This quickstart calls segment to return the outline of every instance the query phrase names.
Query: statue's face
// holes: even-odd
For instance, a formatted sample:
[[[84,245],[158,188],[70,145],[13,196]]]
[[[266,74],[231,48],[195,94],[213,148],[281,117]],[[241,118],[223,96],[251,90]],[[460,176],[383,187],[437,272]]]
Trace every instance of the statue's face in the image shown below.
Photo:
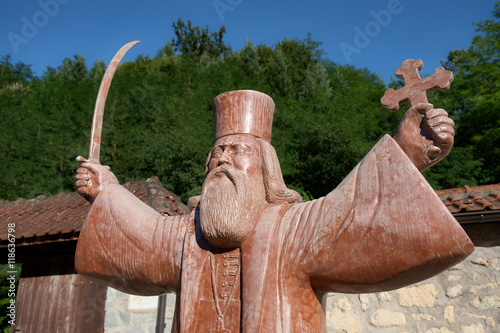
[[[232,248],[240,246],[253,228],[257,216],[266,203],[266,199],[259,143],[255,137],[243,134],[224,137],[217,140],[215,146],[209,156],[206,179],[203,185],[200,203],[200,222],[203,234],[212,245],[222,248]]]
[[[260,146],[257,140],[254,136],[246,134],[239,135],[232,135],[220,138],[216,141],[215,145],[210,154],[210,158],[207,168],[208,174],[217,167],[227,165],[245,174],[249,177],[262,179],[262,166],[260,156]]]

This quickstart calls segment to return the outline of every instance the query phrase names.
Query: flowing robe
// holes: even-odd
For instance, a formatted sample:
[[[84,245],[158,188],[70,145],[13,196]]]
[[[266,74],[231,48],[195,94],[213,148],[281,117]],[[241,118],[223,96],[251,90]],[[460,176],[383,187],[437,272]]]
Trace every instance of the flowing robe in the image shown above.
[[[267,205],[256,219],[254,229],[239,249],[224,252],[212,249],[200,232],[198,210],[184,216],[162,217],[119,185],[109,185],[99,194],[83,226],[76,253],[76,267],[81,274],[107,281],[110,286],[132,294],[153,295],[169,292],[178,293],[172,332],[206,332],[216,328],[218,318],[223,320],[223,327],[233,332],[326,332],[326,320],[317,296],[327,292],[362,293],[396,289],[428,278],[461,261],[473,251],[473,245],[463,230],[416,168],[391,137],[385,135],[336,189],[326,196],[306,203]]]

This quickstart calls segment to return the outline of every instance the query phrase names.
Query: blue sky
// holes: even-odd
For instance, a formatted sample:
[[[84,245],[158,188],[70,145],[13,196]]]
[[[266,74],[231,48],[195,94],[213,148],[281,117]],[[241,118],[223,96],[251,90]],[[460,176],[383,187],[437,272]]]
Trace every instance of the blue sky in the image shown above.
[[[181,17],[186,22],[189,18],[194,25],[208,26],[211,31],[217,30],[224,24],[227,30],[225,41],[235,50],[241,49],[249,38],[256,44],[262,43],[271,46],[284,38],[306,39],[308,32],[312,34],[312,38],[323,43],[321,47],[326,53],[326,57],[340,64],[350,64],[358,68],[368,68],[388,83],[396,68],[407,58],[422,59],[425,64],[422,74],[431,74],[447,56],[450,50],[469,47],[472,36],[477,35],[473,23],[490,19],[496,0],[456,1],[432,0],[401,0],[345,1],[298,0],[284,1],[266,0],[207,0],[203,1],[183,0],[172,1],[84,0],[3,0],[0,16],[0,55],[11,54],[14,63],[20,61],[30,64],[37,75],[42,75],[47,66],[58,67],[64,59],[80,53],[84,56],[89,67],[98,59],[102,59],[107,63],[122,45],[133,40],[142,41],[125,56],[125,61],[132,61],[140,54],[154,56],[159,48],[174,37],[172,23]]]

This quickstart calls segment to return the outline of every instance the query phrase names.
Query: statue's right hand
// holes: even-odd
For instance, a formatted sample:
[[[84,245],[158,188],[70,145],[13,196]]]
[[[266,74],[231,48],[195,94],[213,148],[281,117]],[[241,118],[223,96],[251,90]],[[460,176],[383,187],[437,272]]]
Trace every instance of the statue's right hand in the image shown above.
[[[86,159],[79,155],[76,160],[81,163],[81,167],[77,170],[76,181],[77,192],[90,202],[93,203],[96,198],[102,190],[104,186],[111,184],[118,184],[119,182],[108,166],[103,166],[98,162],[94,162]]]

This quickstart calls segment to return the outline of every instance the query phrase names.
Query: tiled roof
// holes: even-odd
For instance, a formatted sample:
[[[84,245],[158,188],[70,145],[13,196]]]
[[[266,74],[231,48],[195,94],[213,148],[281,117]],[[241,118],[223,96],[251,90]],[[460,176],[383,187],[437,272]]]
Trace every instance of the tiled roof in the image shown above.
[[[0,201],[0,219],[2,227],[0,231],[0,247],[4,247],[8,244],[7,223],[15,223],[16,246],[58,241],[73,240],[78,238],[83,222],[91,206],[88,202],[75,192],[72,193],[61,193],[52,197],[42,196],[32,199],[19,199],[15,201]],[[188,209],[175,194],[163,188],[158,178],[154,177],[147,180],[124,184],[129,191],[164,215],[175,215],[188,212]]]
[[[12,202],[0,201],[0,221],[2,221],[2,230],[0,230],[0,246],[6,244],[7,238],[7,223],[14,223],[15,227],[16,246],[25,243],[36,243],[54,240],[64,240],[77,239],[82,223],[90,207],[89,203],[76,193],[61,193],[55,196],[48,197],[42,196],[32,199],[19,199]]]
[[[461,188],[443,190],[435,191],[443,201],[450,211],[452,213],[463,213],[470,212],[489,211],[500,210],[500,184],[493,185],[489,185],[473,187],[465,186]]]

